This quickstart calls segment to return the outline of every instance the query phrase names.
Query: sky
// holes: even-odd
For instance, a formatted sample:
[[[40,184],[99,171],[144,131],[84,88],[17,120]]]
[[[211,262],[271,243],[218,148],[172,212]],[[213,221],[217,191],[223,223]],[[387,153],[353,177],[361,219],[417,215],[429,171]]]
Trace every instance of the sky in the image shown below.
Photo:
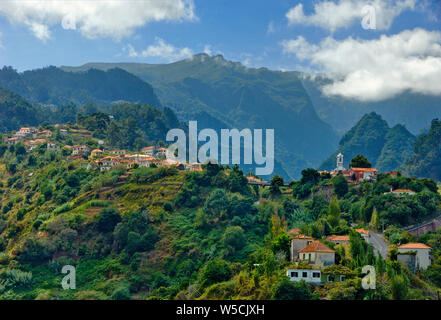
[[[327,95],[340,95],[364,101],[386,99],[407,90],[424,94],[441,95],[441,0],[232,0],[0,0],[0,66],[9,65],[20,71],[55,65],[77,66],[89,62],[127,62],[168,63],[188,58],[195,54],[204,52],[211,55],[222,54],[226,59],[240,62],[248,67],[266,67],[274,70],[325,73],[334,78],[334,83],[323,88]]]

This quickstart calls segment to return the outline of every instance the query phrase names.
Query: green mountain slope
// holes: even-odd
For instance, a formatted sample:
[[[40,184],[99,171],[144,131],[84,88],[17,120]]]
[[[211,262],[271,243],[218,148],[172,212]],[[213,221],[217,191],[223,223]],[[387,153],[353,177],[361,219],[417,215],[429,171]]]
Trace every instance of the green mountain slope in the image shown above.
[[[14,93],[7,89],[0,87],[0,132],[4,132],[18,129],[20,126],[27,125],[32,126],[38,124],[38,110],[29,103],[19,95]]]
[[[421,177],[426,177],[438,180],[439,182],[441,179],[441,126],[441,121],[434,119],[431,124],[430,131],[426,134],[421,134],[415,144],[414,153],[402,167],[403,171],[410,175]]]
[[[230,128],[252,128],[275,129],[276,159],[281,162],[289,175],[298,177],[302,168],[310,166],[317,166],[322,159],[333,150],[337,142],[337,137],[332,128],[318,117],[308,95],[304,89],[297,73],[271,71],[265,68],[255,69],[245,67],[239,63],[227,61],[221,56],[210,57],[204,53],[186,60],[164,65],[135,64],[125,63],[112,64],[100,63],[91,63],[77,68],[71,67],[61,67],[67,71],[84,71],[92,68],[107,70],[117,67],[132,73],[152,84],[159,97],[164,104],[176,109],[183,120],[199,120],[194,112],[199,111],[223,122]]]
[[[377,169],[383,171],[389,171],[398,168],[412,153],[413,145],[415,138],[404,126],[400,125],[390,128],[385,120],[379,115],[373,112],[362,117],[360,121],[344,135],[340,141],[338,150],[335,152],[321,164],[320,168],[328,170],[335,168],[336,155],[341,152],[344,156],[344,163],[345,167],[349,167],[349,163],[352,158],[358,154],[361,154],[368,158]]]
[[[115,69],[105,72],[98,70],[89,70],[85,72],[77,73],[66,72],[56,67],[51,67],[18,73],[10,67],[4,67],[0,72],[0,85],[13,91],[21,95],[33,103],[45,104],[64,105],[71,103],[82,105],[88,103],[95,103],[99,105],[107,105],[116,101],[136,102],[148,104],[160,107],[160,103],[154,92],[152,87],[132,74],[120,69]]]

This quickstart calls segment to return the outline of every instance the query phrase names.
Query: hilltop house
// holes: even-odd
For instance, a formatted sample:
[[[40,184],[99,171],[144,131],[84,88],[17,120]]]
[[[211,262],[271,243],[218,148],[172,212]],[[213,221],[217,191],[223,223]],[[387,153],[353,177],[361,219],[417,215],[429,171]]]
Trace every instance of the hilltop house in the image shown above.
[[[38,132],[37,128],[33,127],[23,127],[18,131],[16,132],[14,136],[19,138],[23,138],[29,136],[35,137],[37,132]]]
[[[148,146],[150,147],[146,147],[142,148],[142,153],[143,153],[150,156],[154,156],[156,152],[156,147],[154,146]]]
[[[103,151],[99,149],[95,149],[91,151],[91,157],[93,157],[94,158],[99,156],[103,154]]]
[[[89,153],[90,149],[88,146],[82,145],[74,145],[72,148],[72,155],[85,155]]]
[[[430,253],[432,248],[422,243],[408,243],[402,245],[398,247],[399,254],[397,256],[398,261],[403,263],[409,265],[410,269],[418,270],[420,269],[425,270],[431,264],[431,260]],[[408,256],[414,254],[415,258],[414,259]]]
[[[333,243],[337,245],[342,244],[349,244],[349,236],[345,235],[331,235],[327,237],[326,240]]]
[[[37,133],[38,137],[43,138],[48,138],[52,137],[52,131],[48,130],[44,130],[42,131],[41,131]]]
[[[21,139],[17,137],[13,137],[11,138],[7,138],[6,141],[6,145],[14,145],[18,144],[21,140]]]
[[[59,151],[61,149],[59,145],[57,143],[53,142],[48,142],[47,144],[47,148],[48,150]]]
[[[361,181],[359,180],[366,181],[370,181],[374,180],[377,174],[377,169],[373,168],[352,168],[351,167],[350,172],[351,177],[355,176],[356,181]]]
[[[416,195],[417,193],[411,190],[407,189],[400,189],[392,190],[391,188],[390,192],[383,193],[386,194],[392,194],[400,196],[403,195]]]
[[[291,255],[291,261],[295,262],[298,258],[298,252],[306,247],[314,241],[314,238],[304,235],[300,234],[296,236],[294,236],[291,240],[291,247],[290,251]]]
[[[331,249],[321,242],[319,241],[313,241],[313,242],[298,252],[299,260],[307,263],[312,264],[317,267],[323,267],[331,265],[335,263],[335,250]]]
[[[126,153],[126,151],[124,150],[114,150],[110,151],[110,154],[115,155],[125,155]]]
[[[120,164],[120,160],[117,158],[108,156],[96,161],[100,169],[100,171],[107,171],[114,167],[119,165]]]
[[[158,148],[156,151],[156,156],[166,157],[168,151],[167,148],[166,148],[160,147],[162,148]]]

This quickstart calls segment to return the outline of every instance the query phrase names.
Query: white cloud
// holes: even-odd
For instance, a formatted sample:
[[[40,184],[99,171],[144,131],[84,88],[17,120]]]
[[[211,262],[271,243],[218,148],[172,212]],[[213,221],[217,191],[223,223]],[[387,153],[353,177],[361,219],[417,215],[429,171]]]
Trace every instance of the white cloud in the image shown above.
[[[407,30],[395,35],[390,36],[382,35],[379,39],[371,40],[363,40],[350,38],[340,41],[335,40],[330,36],[317,45],[311,44],[301,37],[294,40],[286,40],[282,42],[284,53],[295,54],[299,60],[307,61],[319,71],[327,74],[334,79],[334,83],[323,88],[325,95],[339,95],[364,101],[377,101],[389,98],[408,90],[415,93],[441,95],[441,32],[437,31],[431,32],[418,28],[413,30]]]
[[[193,53],[191,49],[187,47],[182,48],[178,48],[172,45],[167,43],[162,39],[157,37],[155,40],[155,44],[149,46],[144,50],[140,52],[136,51],[131,44],[127,45],[128,55],[131,57],[154,57],[171,62],[184,59],[191,57]]]
[[[322,0],[314,5],[314,13],[310,15],[305,15],[302,4],[299,4],[288,11],[286,15],[289,24],[300,24],[316,26],[326,29],[332,32],[340,28],[345,28],[350,26],[357,21],[361,22],[366,15],[363,9],[366,5],[370,5],[375,8],[376,25],[376,29],[385,30],[389,29],[394,19],[403,11],[409,9],[414,11],[417,0],[375,0],[371,1],[361,0],[337,0],[339,1]]]
[[[196,19],[193,0],[144,0],[140,1],[122,0],[1,0],[0,7],[0,14],[6,17],[11,23],[22,24],[26,25],[35,36],[43,41],[50,38],[50,27],[56,24],[61,24],[64,29],[76,30],[87,38],[108,37],[118,39],[131,35],[134,30],[150,22],[168,20],[192,20]]]

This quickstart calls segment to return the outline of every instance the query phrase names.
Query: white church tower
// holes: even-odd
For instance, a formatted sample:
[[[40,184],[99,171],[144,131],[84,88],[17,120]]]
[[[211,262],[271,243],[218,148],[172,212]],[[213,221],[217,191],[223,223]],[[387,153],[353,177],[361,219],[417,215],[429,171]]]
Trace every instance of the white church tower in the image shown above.
[[[337,156],[337,164],[336,171],[341,171],[345,170],[343,165],[344,157],[342,153],[339,153]]]

